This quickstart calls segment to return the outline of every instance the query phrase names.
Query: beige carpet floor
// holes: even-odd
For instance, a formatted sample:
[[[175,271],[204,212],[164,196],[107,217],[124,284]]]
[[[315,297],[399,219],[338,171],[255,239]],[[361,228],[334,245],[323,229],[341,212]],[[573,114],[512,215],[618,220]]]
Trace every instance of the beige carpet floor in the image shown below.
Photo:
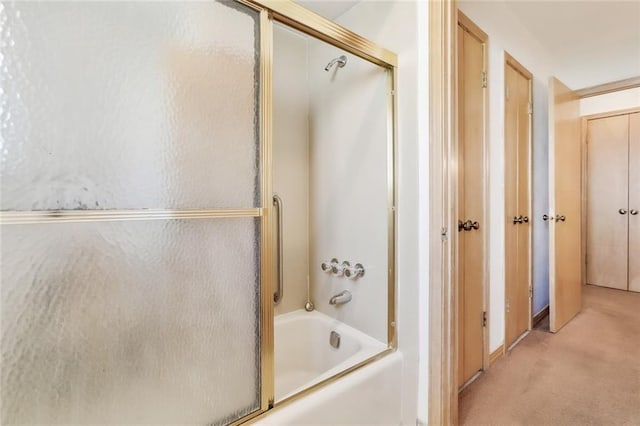
[[[461,393],[459,405],[459,424],[476,425],[640,425],[640,294],[586,285],[583,294],[583,311],[555,335],[544,331],[544,326],[535,329],[515,347]]]

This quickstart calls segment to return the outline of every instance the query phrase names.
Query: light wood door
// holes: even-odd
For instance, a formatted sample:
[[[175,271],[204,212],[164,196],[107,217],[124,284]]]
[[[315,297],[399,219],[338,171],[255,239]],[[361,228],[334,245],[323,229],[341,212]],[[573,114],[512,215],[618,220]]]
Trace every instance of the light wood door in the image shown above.
[[[530,93],[531,81],[520,73],[517,78],[518,96],[518,211],[523,220],[518,226],[518,279],[514,302],[516,326],[516,332],[523,333],[529,329],[531,314],[531,249],[530,192],[530,174],[531,100]]]
[[[629,116],[629,207],[630,214],[629,219],[629,246],[628,251],[629,273],[629,281],[628,285],[630,291],[640,292],[640,113],[634,113]]]
[[[550,281],[550,330],[555,333],[568,322],[582,309],[582,268],[581,253],[582,249],[581,180],[582,157],[581,153],[579,97],[560,81],[552,77],[549,82],[549,178],[550,210],[555,213],[555,220],[550,219],[550,263],[549,267]]]
[[[586,283],[590,284],[626,290],[628,289],[628,231],[629,217],[628,213],[629,181],[629,114],[589,120],[587,126],[587,254]]]
[[[505,238],[506,320],[505,343],[508,348],[524,333],[529,329],[531,316],[530,307],[531,260],[530,199],[530,158],[531,118],[530,114],[531,102],[531,79],[508,63],[505,69],[505,204],[506,221]]]
[[[506,93],[505,102],[505,212],[506,216],[505,241],[505,277],[506,291],[505,295],[506,329],[505,343],[507,347],[516,340],[518,336],[512,316],[511,301],[518,278],[518,233],[517,176],[518,166],[517,127],[517,99],[511,93]],[[506,90],[511,92],[518,77],[517,71],[507,65],[505,70]]]
[[[464,225],[458,232],[458,277],[459,317],[458,384],[462,385],[483,368],[483,293],[483,280],[485,221],[483,213],[484,152],[483,147],[484,123],[484,91],[482,81],[484,69],[484,43],[460,25],[458,31],[458,121],[459,127],[458,160],[458,208],[460,220]]]

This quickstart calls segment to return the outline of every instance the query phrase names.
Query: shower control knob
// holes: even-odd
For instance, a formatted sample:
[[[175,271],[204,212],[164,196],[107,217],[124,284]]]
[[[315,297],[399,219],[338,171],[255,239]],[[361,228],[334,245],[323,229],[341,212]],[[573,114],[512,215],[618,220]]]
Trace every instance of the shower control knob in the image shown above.
[[[348,261],[344,261],[340,264],[336,263],[332,272],[336,275],[341,276],[345,275],[345,271],[349,268],[350,268],[350,264]]]
[[[339,265],[339,263],[337,259],[336,258],[332,258],[329,262],[326,261],[321,264],[321,268],[323,272],[330,273],[335,273],[335,271]]]
[[[344,271],[344,276],[350,279],[355,279],[359,277],[364,275],[365,271],[363,265],[359,263],[357,263],[352,267],[346,268]]]

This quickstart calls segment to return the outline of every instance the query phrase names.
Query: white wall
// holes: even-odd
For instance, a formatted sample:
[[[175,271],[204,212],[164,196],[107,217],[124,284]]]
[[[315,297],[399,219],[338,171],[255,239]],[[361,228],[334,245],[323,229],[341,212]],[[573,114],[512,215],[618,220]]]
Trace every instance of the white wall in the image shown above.
[[[419,341],[420,352],[426,356],[428,352],[427,326],[428,262],[428,172],[428,113],[427,109],[428,65],[427,37],[428,29],[427,4],[420,2],[388,1],[365,1],[358,4],[337,19],[338,23],[398,54],[398,74],[397,97],[398,114],[397,139],[398,230],[397,235],[397,328],[399,349],[403,354],[405,361],[403,372],[402,419],[404,425],[415,425],[418,413],[421,422],[426,420],[427,395],[426,391],[427,359],[418,359]],[[419,374],[422,379],[418,390]],[[419,391],[420,404],[417,397]]]
[[[459,2],[459,9],[488,34],[488,82],[489,86],[490,192],[490,301],[489,305],[490,329],[490,351],[494,351],[504,342],[505,320],[504,316],[505,298],[505,271],[504,264],[505,254],[504,231],[506,218],[504,212],[504,51],[515,58],[534,75],[533,90],[534,113],[533,118],[533,209],[531,216],[533,227],[533,254],[534,314],[548,304],[548,228],[541,218],[548,209],[548,127],[547,82],[550,75],[551,61],[546,52],[525,29],[516,16],[512,14],[503,1],[490,2],[464,1]]]
[[[309,44],[309,79],[311,83],[309,126],[311,169],[310,174],[310,276],[316,309],[360,330],[382,342],[387,342],[388,261],[387,130],[387,73],[385,69],[321,41],[310,39]],[[319,265],[336,257],[340,262],[361,263],[365,269],[365,275],[354,279],[323,272]],[[352,299],[348,304],[330,305],[329,298],[345,290],[351,292]],[[328,72],[324,69],[328,62],[342,55],[347,57],[347,64],[341,68],[336,65]]]
[[[280,25],[274,25],[273,70],[273,191],[281,196],[283,203],[283,252],[284,296],[281,303],[275,309],[276,315],[303,308],[307,298],[307,287],[309,272],[309,156],[308,125],[309,103],[308,66],[308,47],[307,38]]]
[[[580,100],[580,114],[583,116],[601,113],[621,110],[633,108],[640,108],[640,88],[631,89],[585,98]]]

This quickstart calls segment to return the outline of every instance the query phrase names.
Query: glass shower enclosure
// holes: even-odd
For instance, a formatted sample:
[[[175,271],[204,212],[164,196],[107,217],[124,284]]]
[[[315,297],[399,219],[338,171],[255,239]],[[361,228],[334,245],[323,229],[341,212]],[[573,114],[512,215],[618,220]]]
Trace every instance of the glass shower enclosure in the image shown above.
[[[396,56],[354,35],[340,35],[337,26],[288,1],[266,7],[259,1],[215,0],[175,2],[3,2],[0,6],[1,37],[0,100],[0,230],[1,360],[0,421],[4,424],[44,423],[157,424],[236,424],[270,410],[274,403],[273,340],[274,245],[271,140],[271,67],[273,20],[280,20],[390,69],[392,85]],[[392,306],[389,323],[396,317]]]

